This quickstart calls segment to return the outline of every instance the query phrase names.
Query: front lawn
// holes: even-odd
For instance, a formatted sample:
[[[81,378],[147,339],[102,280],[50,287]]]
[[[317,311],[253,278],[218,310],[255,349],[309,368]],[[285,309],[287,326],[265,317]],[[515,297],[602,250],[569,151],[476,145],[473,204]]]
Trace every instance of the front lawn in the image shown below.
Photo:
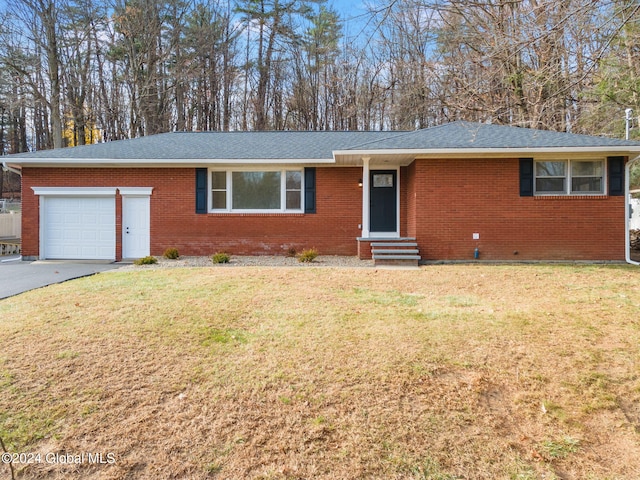
[[[32,464],[14,466],[17,478],[159,479],[250,478],[289,479],[345,479],[368,478],[419,479],[640,479],[640,269],[623,266],[511,266],[443,265],[409,271],[333,268],[208,268],[113,271],[0,300],[0,434],[10,452],[31,454]],[[9,467],[0,463],[0,478],[10,478]]]

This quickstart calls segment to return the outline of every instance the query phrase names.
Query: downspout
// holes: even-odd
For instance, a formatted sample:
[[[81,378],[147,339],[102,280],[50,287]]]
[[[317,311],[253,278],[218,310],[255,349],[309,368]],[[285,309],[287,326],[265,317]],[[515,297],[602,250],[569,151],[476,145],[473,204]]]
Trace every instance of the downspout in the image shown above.
[[[632,164],[640,160],[640,155],[627,162],[625,169],[625,238],[625,258],[627,263],[635,265],[640,265],[640,263],[631,259],[630,236],[630,204],[629,200],[630,194],[630,169]]]
[[[20,176],[22,176],[22,174],[21,170],[16,169],[12,167],[9,167],[6,161],[3,161],[2,163],[2,167],[4,171],[8,171],[16,174]]]

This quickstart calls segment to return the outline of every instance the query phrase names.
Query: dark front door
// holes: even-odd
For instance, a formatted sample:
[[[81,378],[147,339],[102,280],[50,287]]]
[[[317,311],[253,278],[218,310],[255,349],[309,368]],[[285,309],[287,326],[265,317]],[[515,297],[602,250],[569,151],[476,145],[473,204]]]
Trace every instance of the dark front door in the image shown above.
[[[372,170],[370,173],[370,232],[397,232],[397,171],[393,170]]]

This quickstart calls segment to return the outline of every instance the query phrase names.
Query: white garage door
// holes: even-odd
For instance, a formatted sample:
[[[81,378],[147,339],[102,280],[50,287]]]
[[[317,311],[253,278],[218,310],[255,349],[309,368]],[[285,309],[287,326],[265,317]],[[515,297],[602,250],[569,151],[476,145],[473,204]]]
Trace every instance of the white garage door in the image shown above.
[[[42,236],[44,257],[48,259],[92,259],[115,260],[115,197],[88,197],[80,196],[70,197],[46,196],[41,198]]]

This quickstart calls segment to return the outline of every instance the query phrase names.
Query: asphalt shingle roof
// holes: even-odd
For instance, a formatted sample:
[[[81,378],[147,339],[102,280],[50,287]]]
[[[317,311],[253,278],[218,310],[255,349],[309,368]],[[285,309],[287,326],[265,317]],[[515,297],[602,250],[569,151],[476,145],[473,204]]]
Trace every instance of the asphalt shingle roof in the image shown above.
[[[612,147],[640,147],[640,143],[610,138],[554,132],[506,126],[484,124],[461,121],[422,130],[406,132],[371,131],[325,132],[272,131],[268,132],[175,132],[99,144],[13,155],[8,160],[18,163],[22,160],[32,159],[105,160],[134,160],[138,159],[177,160],[249,160],[253,159],[276,160],[309,160],[332,159],[334,151],[392,150],[498,149]]]
[[[317,131],[307,132],[285,131],[270,131],[268,132],[178,132],[161,134],[133,139],[116,141],[98,144],[20,154],[13,157],[17,160],[22,158],[81,159],[114,159],[118,160],[139,159],[157,159],[161,160],[178,159],[242,159],[331,159],[334,151],[384,138],[398,133],[382,132],[335,132]]]
[[[639,146],[640,143],[603,137],[565,133],[508,126],[459,121],[443,125],[396,135],[383,139],[377,139],[359,146],[355,149],[405,149],[409,150],[440,149],[461,149],[470,148],[474,149],[531,148],[556,148],[628,146]]]

